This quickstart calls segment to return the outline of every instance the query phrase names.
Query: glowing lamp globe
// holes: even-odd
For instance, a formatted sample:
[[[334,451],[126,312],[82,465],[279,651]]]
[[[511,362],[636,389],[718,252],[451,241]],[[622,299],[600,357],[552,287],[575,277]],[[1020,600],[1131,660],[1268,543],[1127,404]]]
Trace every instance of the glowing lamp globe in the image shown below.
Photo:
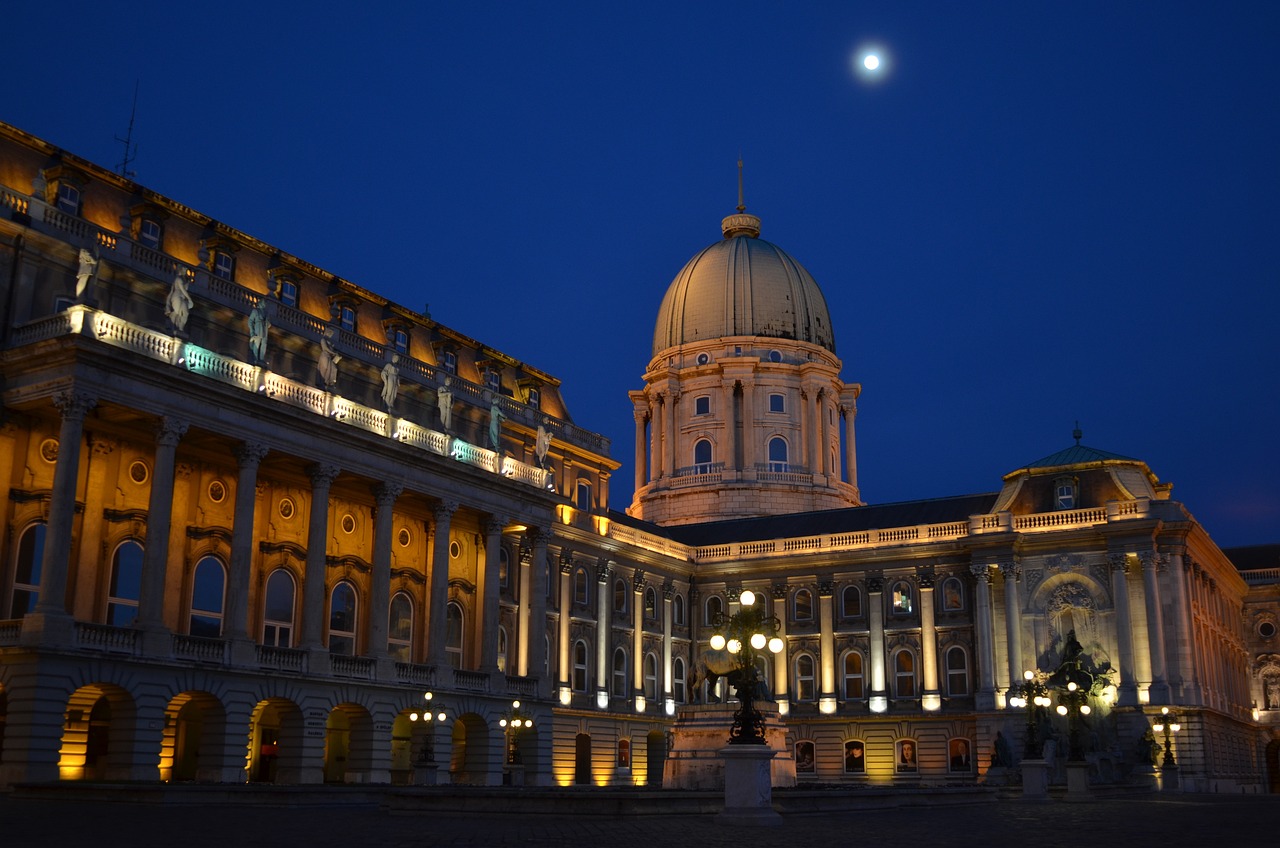
[[[756,600],[755,594],[750,590],[744,590],[740,596],[740,601],[743,606],[753,606]]]
[[[760,650],[766,646],[767,642],[767,638],[761,633],[754,633],[750,639],[750,643],[753,649]]]
[[[718,634],[713,634],[710,640],[710,645],[712,649],[717,651],[721,650],[725,647],[726,641],[723,635],[716,633]]]
[[[442,710],[436,717],[438,721],[443,722],[446,720],[446,715]]]
[[[1091,707],[1087,704],[1080,705],[1080,712],[1084,715],[1088,715],[1091,711]]]
[[[1063,716],[1067,715],[1068,709],[1063,705],[1059,705],[1056,710],[1059,715]]]
[[[739,653],[742,649],[742,645],[741,641],[735,638],[728,641],[727,643],[727,647],[730,653],[735,654]]]
[[[507,727],[508,723],[507,719],[503,718],[504,719],[500,719],[499,723],[500,727],[504,727],[503,728]]]
[[[1073,682],[1068,682],[1067,689],[1072,692],[1077,691],[1078,687],[1076,683],[1072,681]]]
[[[770,651],[775,654],[781,653],[784,647],[784,644],[782,639],[778,637],[774,637],[769,640],[768,645]]]
[[[1033,679],[1034,676],[1032,671],[1028,670],[1024,672],[1024,679],[1029,681]]]

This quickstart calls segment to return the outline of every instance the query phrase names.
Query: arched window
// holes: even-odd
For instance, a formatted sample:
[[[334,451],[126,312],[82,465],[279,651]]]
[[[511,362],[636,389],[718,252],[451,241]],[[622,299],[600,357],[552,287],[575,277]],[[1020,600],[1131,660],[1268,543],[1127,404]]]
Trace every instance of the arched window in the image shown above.
[[[189,627],[189,635],[216,639],[221,636],[225,594],[225,570],[222,563],[216,557],[206,556],[199,561],[194,569]]]
[[[573,664],[572,687],[574,691],[582,693],[587,692],[588,668],[588,653],[585,641],[580,640],[575,643],[573,653]]]
[[[113,556],[111,575],[108,593],[106,623],[115,626],[131,626],[137,618],[140,593],[143,553],[143,548],[137,541],[129,540],[118,546]]]
[[[957,577],[950,577],[942,582],[942,607],[944,611],[961,611],[964,607],[964,595],[962,582]]]
[[[589,602],[588,585],[588,578],[585,568],[577,568],[574,574],[574,602],[578,604],[586,604]]]
[[[768,470],[772,472],[785,472],[789,470],[787,442],[781,437],[773,437],[768,444]]]
[[[898,650],[894,655],[895,691],[897,698],[915,698],[916,688],[915,665],[914,656],[910,650],[904,648]]]
[[[451,667],[457,669],[463,666],[463,648],[464,614],[462,607],[456,602],[451,601],[446,606],[446,629],[445,648]]]
[[[497,664],[499,672],[505,672],[507,665],[508,639],[507,633],[505,627],[498,627],[497,652]]]
[[[1055,494],[1054,509],[1059,510],[1070,510],[1076,508],[1078,501],[1078,489],[1076,479],[1072,477],[1059,477],[1054,482],[1054,490]]]
[[[592,489],[591,484],[588,480],[579,479],[576,486],[575,501],[576,508],[581,511],[588,512],[592,509]]]
[[[354,657],[356,649],[357,597],[354,587],[343,580],[335,586],[331,594],[329,625],[329,653]]]
[[[705,607],[706,617],[704,623],[709,626],[713,626],[718,618],[723,614],[723,601],[718,595],[710,595],[705,602]]]
[[[623,579],[619,578],[613,583],[613,608],[615,612],[622,613],[626,613],[628,592],[627,582]]]
[[[945,662],[949,694],[953,696],[963,696],[969,694],[969,676],[966,651],[961,647],[953,646],[946,651]]]
[[[46,525],[42,522],[28,526],[23,532],[18,545],[10,614],[9,618],[20,619],[33,610],[37,604],[46,531]]]
[[[794,689],[797,701],[807,702],[815,700],[815,662],[812,656],[805,652],[796,656],[794,663],[795,684]]]
[[[291,647],[295,605],[295,585],[292,575],[286,570],[282,568],[274,571],[267,580],[266,588],[264,610],[263,645],[269,647]]]
[[[891,609],[894,614],[910,614],[913,610],[913,600],[911,586],[905,581],[898,581],[893,584],[891,591]]]
[[[861,654],[856,651],[851,651],[844,655],[843,664],[843,691],[845,700],[858,700],[863,698],[864,692],[863,660]]]
[[[406,592],[397,592],[391,599],[388,618],[388,651],[398,662],[410,662],[412,651],[413,619],[413,602]]]
[[[797,589],[793,597],[794,620],[798,622],[805,622],[813,620],[813,597],[811,592],[807,589]]]
[[[644,618],[652,620],[657,618],[657,597],[656,590],[652,587],[647,587],[644,594]]]
[[[612,668],[612,688],[611,693],[613,697],[626,698],[628,693],[627,659],[625,650],[620,647],[614,650]]]
[[[712,445],[710,441],[704,438],[697,441],[694,446],[694,474],[705,474],[710,473],[712,465]]]
[[[686,624],[686,619],[685,600],[683,595],[677,593],[673,595],[673,619],[675,625],[682,626]]]
[[[850,618],[859,617],[862,615],[861,604],[861,593],[859,588],[855,585],[848,585],[842,590],[841,597],[841,612],[843,617]]]
[[[656,700],[658,692],[657,679],[658,681],[657,672],[658,665],[656,656],[651,652],[644,657],[643,670],[643,679],[644,695],[649,702]]]
[[[686,683],[685,664],[682,658],[677,657],[673,659],[672,664],[673,686],[673,697],[676,703],[681,704],[686,703]]]

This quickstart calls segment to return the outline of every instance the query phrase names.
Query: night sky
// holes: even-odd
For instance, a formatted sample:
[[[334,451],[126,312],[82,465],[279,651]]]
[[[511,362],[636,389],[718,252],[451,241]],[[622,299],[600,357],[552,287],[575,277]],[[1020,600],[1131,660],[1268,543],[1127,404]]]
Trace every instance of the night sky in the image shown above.
[[[613,508],[630,503],[634,425],[627,391],[641,388],[660,298],[687,258],[720,237],[719,220],[737,205],[737,157],[745,159],[746,207],[762,218],[762,234],[810,270],[828,299],[845,380],[863,384],[857,427],[862,497],[872,504],[997,490],[1004,474],[1069,445],[1077,419],[1086,445],[1145,460],[1223,547],[1280,541],[1278,273],[1280,254],[1280,2],[856,2],[826,3],[96,3],[14,3],[6,10],[0,119],[110,168],[120,162],[137,81],[137,182],[408,306],[559,377],[575,422],[613,438]],[[880,45],[887,71],[872,84],[853,71],[860,46]]]

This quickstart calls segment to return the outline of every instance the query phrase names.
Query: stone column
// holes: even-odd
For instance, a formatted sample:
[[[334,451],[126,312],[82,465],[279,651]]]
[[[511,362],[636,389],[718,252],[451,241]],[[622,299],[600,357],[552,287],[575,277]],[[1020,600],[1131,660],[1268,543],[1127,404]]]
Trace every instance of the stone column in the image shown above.
[[[559,688],[559,698],[562,704],[570,704],[572,696],[572,671],[571,660],[570,627],[572,615],[572,598],[573,556],[571,551],[566,548],[561,550],[560,559],[559,614],[557,627],[559,660],[558,666]]]
[[[774,683],[773,688],[775,701],[784,715],[789,709],[789,651],[785,649],[774,656]],[[788,586],[784,583],[772,584],[770,591],[772,607],[772,613],[779,621],[778,637],[783,641],[784,646],[788,645],[787,632],[787,610]]]
[[[856,399],[850,398],[840,406],[844,417],[846,482],[857,488],[857,469],[855,423],[857,411]]]
[[[600,557],[596,566],[597,587],[596,646],[596,706],[601,709],[607,709],[609,704],[609,676],[611,669],[609,645],[611,630],[611,612],[609,584],[611,565],[607,557]]]
[[[869,704],[871,711],[877,713],[887,711],[888,701],[886,685],[886,668],[883,598],[883,577],[878,575],[868,577],[866,583],[868,595],[870,683]]]
[[[152,643],[146,648],[149,655],[166,654],[170,651],[167,642],[168,631],[164,621],[165,584],[169,558],[169,542],[173,501],[176,447],[190,425],[183,420],[165,416],[158,423],[147,520],[147,542],[144,550],[137,626],[145,632],[143,639]]]
[[[818,582],[819,614],[820,687],[819,700],[820,711],[825,714],[834,713],[837,706],[836,679],[836,660],[834,642],[833,583],[829,578]]]
[[[1201,705],[1202,699],[1194,652],[1194,634],[1190,603],[1187,588],[1187,580],[1192,568],[1191,560],[1180,550],[1175,550],[1171,556],[1168,578],[1173,589],[1174,609],[1174,625],[1177,632],[1175,661],[1177,670],[1175,681],[1178,688],[1178,702],[1189,705]]]
[[[800,396],[800,439],[799,452],[801,460],[807,468],[809,474],[816,474],[816,465],[814,455],[814,446],[815,438],[813,432],[813,406],[816,399],[812,389],[807,385],[802,385]]]
[[[521,539],[518,552],[518,602],[515,674],[521,677],[529,676],[529,658],[531,618],[530,604],[532,599],[532,588],[531,583],[532,575],[531,566],[533,559],[530,541],[527,535]]]
[[[649,458],[649,482],[657,481],[662,475],[664,442],[662,422],[663,418],[662,411],[661,394],[655,391],[649,401],[649,443],[650,447]]]
[[[978,657],[979,685],[976,700],[976,707],[980,710],[992,710],[995,705],[995,665],[993,635],[993,623],[991,609],[991,575],[989,566],[985,563],[972,563],[971,572],[975,578],[975,591],[976,608],[975,633]]]
[[[816,425],[814,429],[816,444],[815,454],[816,460],[813,473],[827,475],[829,471],[828,466],[829,461],[827,449],[827,443],[828,423],[824,392],[819,391],[815,398],[815,411]]]
[[[935,574],[924,572],[918,575],[920,592],[921,634],[921,653],[923,678],[922,709],[932,711],[940,709],[942,704],[939,683],[937,656],[938,656],[935,620],[934,590],[935,586]]]
[[[502,532],[508,522],[505,517],[491,516],[484,524],[485,561],[479,572],[480,580],[479,592],[482,605],[477,623],[479,631],[477,640],[480,647],[480,657],[479,670],[490,673],[498,673],[497,648],[499,621],[500,597],[499,571],[500,567],[500,549]]]
[[[1108,553],[1108,562],[1111,572],[1112,592],[1116,615],[1116,626],[1119,657],[1119,680],[1117,702],[1118,706],[1136,706],[1138,702],[1136,682],[1134,676],[1135,664],[1127,579],[1128,555],[1123,553]]]
[[[239,469],[237,480],[224,621],[224,635],[232,644],[233,657],[238,662],[253,660],[252,640],[248,632],[249,591],[250,587],[253,551],[258,469],[269,450],[264,444],[244,443],[234,450]],[[237,652],[246,652],[250,655],[237,657]]]
[[[375,502],[373,558],[371,579],[368,654],[378,658],[388,657],[388,631],[394,504],[404,489],[402,485],[381,482],[373,487]]]
[[[1017,685],[1023,678],[1024,667],[1022,654],[1021,621],[1020,617],[1021,607],[1018,586],[1021,570],[1019,563],[1013,560],[1000,563],[999,568],[1002,575],[1004,589],[1007,650],[1010,686]]]
[[[737,382],[732,379],[723,379],[721,383],[723,411],[721,417],[724,422],[725,430],[725,435],[722,455],[724,463],[724,469],[725,479],[733,479],[737,469],[736,428],[734,397],[734,390]]]
[[[749,479],[754,479],[757,449],[755,427],[754,390],[754,380],[750,378],[741,379],[743,395],[743,425],[742,430],[743,452],[743,470]]]
[[[313,653],[324,652],[323,629],[327,567],[328,506],[330,487],[340,472],[337,466],[325,464],[315,464],[306,469],[312,484],[309,513],[307,554],[305,565],[303,598],[302,647]]]
[[[677,465],[677,456],[679,448],[679,436],[677,430],[675,414],[675,407],[679,394],[677,390],[671,389],[664,393],[664,440],[665,444],[664,455],[664,475],[669,478],[674,476]]]
[[[1154,551],[1139,553],[1139,559],[1143,573],[1149,647],[1152,681],[1149,688],[1149,703],[1155,705],[1171,703],[1165,647],[1161,600],[1158,583],[1158,570],[1163,564],[1162,557]]]
[[[546,624],[546,603],[548,591],[547,545],[549,534],[548,529],[532,526],[526,531],[532,550],[530,568],[532,575],[529,608],[529,625],[527,639],[527,675],[545,681],[547,663]],[[545,697],[546,683],[541,681],[537,687],[537,695]]]
[[[635,423],[634,481],[634,486],[637,491],[647,483],[645,477],[645,436],[647,413],[645,408],[637,404],[633,411]]]
[[[633,577],[633,659],[633,706],[638,707],[644,695],[643,682],[643,638],[644,590],[646,586],[643,571],[636,570]]]
[[[662,585],[663,611],[662,615],[663,637],[663,647],[662,696],[664,703],[664,711],[668,714],[674,714],[673,661],[672,654],[673,650],[672,639],[674,584],[672,580],[666,579]]]
[[[446,649],[448,589],[450,552],[450,534],[451,520],[459,505],[458,501],[444,500],[433,507],[432,562],[429,586],[429,604],[427,662],[436,668],[437,684],[443,684],[447,681],[448,657]]]
[[[96,397],[81,391],[72,390],[57,394],[52,400],[62,415],[56,463],[46,528],[39,593],[35,610],[23,618],[22,639],[23,644],[43,643],[53,645],[70,645],[74,639],[74,626],[66,605],[69,563],[74,524],[76,494],[84,419],[97,402]]]

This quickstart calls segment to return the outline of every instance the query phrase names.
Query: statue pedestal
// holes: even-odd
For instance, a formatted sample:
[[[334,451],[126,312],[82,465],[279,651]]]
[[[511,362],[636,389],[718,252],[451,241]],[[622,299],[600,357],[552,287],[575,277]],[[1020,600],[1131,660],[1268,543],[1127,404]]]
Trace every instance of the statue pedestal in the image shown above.
[[[1088,764],[1083,762],[1068,762],[1066,767],[1067,773],[1067,792],[1068,800],[1084,800],[1090,796],[1088,777]]]
[[[737,703],[684,706],[679,708],[676,723],[672,731],[673,744],[664,764],[663,789],[720,790],[725,788],[725,762],[721,754],[729,739]],[[763,748],[771,752],[769,767],[772,786],[795,787],[796,781],[794,757],[786,747],[785,738],[786,729],[777,711],[766,708],[764,702],[756,702],[765,719],[766,746],[733,745],[733,748]]]
[[[1042,759],[1024,759],[1021,763],[1022,785],[1022,798],[1025,800],[1048,801],[1048,762]]]
[[[439,765],[434,761],[424,763],[419,761],[414,763],[413,767],[414,779],[414,785],[433,786],[438,784]]]
[[[1160,791],[1165,792],[1176,792],[1180,790],[1178,766],[1174,765],[1165,765],[1160,768]]]
[[[776,752],[767,745],[740,744],[723,747],[718,751],[724,762],[724,778],[725,808],[717,817],[717,821],[758,825],[782,825],[781,816],[772,808],[770,764]]]

